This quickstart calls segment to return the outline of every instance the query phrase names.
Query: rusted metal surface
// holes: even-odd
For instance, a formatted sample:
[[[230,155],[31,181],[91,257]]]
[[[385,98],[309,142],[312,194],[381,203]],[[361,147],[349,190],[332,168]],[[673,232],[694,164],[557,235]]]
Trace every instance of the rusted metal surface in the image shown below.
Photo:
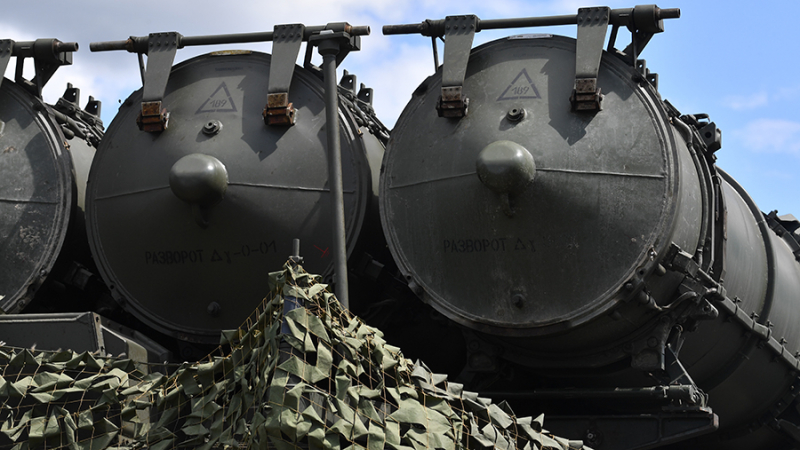
[[[293,103],[288,103],[288,93],[274,93],[268,95],[267,107],[264,109],[263,114],[264,120],[267,125],[290,126],[295,123],[295,108],[293,107]]]
[[[136,122],[140,130],[148,132],[158,132],[166,130],[168,126],[169,114],[165,108],[162,108],[161,101],[157,101],[153,102],[142,102],[142,110],[137,118]]]

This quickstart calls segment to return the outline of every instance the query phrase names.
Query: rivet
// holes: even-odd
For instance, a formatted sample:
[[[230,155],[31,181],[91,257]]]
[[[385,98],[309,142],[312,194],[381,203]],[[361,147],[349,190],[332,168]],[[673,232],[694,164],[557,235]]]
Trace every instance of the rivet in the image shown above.
[[[525,109],[521,107],[514,107],[508,111],[506,118],[512,122],[519,122],[525,117],[526,113]]]
[[[222,128],[222,123],[216,120],[209,120],[203,127],[202,132],[207,135],[210,136],[218,134]]]

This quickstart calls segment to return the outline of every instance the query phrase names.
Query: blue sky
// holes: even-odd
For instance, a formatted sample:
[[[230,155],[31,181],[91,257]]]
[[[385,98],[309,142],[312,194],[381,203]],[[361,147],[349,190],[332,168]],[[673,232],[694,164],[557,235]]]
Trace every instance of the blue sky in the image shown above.
[[[383,122],[392,127],[414,88],[433,70],[429,39],[420,36],[390,37],[380,35],[382,24],[414,23],[455,14],[473,13],[484,19],[546,15],[574,14],[578,7],[596,4],[570,0],[532,1],[411,1],[349,0],[330,2],[304,0],[288,2],[248,1],[222,3],[214,1],[125,3],[116,1],[64,1],[40,0],[35,11],[28,10],[16,17],[11,13],[0,16],[0,38],[30,40],[40,37],[53,37],[81,44],[72,66],[61,68],[45,90],[45,100],[55,102],[69,80],[82,89],[83,103],[90,94],[103,101],[103,120],[109,125],[120,102],[141,85],[135,55],[123,52],[89,53],[89,42],[114,40],[161,31],[176,31],[188,35],[270,31],[275,24],[301,22],[310,26],[339,21],[372,26],[372,35],[363,38],[361,52],[351,54],[341,66],[358,75],[358,80],[375,89],[376,110]],[[664,8],[681,8],[682,18],[665,22],[666,32],[655,36],[642,54],[651,70],[660,74],[660,94],[684,113],[707,113],[723,132],[723,148],[718,153],[718,164],[741,183],[763,211],[778,210],[780,214],[793,213],[800,218],[800,198],[795,194],[800,176],[800,115],[795,107],[800,104],[800,79],[795,75],[800,64],[797,50],[800,34],[796,25],[796,2],[776,1],[760,6],[744,1],[679,1],[658,4]],[[478,33],[477,44],[524,30],[504,30]],[[178,51],[178,61],[219,48],[196,47]],[[269,52],[269,43],[236,45],[235,47]],[[574,27],[558,27],[545,32],[575,36]],[[632,7],[635,3],[605,2],[612,8]],[[628,39],[621,32],[618,42]]]

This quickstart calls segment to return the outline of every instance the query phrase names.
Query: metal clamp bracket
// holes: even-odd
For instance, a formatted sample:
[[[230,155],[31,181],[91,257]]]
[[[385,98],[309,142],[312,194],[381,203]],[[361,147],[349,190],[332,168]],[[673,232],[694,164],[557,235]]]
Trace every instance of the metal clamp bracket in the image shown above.
[[[267,104],[264,109],[263,114],[266,125],[292,126],[295,122],[295,111],[293,104],[289,102],[288,95],[295,64],[305,32],[305,26],[301,24],[275,25],[273,35],[273,49],[270,70]]]
[[[419,24],[387,25],[383,27],[384,34],[420,34],[433,38],[434,61],[438,64],[438,57],[435,42],[436,37],[445,36],[445,51],[442,81],[442,94],[436,106],[440,117],[462,117],[467,114],[468,100],[461,92],[474,34],[484,29],[496,29],[578,24],[578,41],[576,53],[576,71],[575,88],[570,98],[573,111],[597,111],[601,109],[602,96],[597,86],[597,76],[608,24],[614,25],[609,43],[609,52],[613,47],[619,26],[626,26],[632,31],[633,41],[625,53],[632,55],[631,64],[636,65],[638,55],[654,33],[663,31],[663,19],[680,17],[680,9],[661,9],[652,4],[623,9],[611,9],[607,7],[581,8],[576,16],[559,16],[488,20],[481,20],[473,15],[447,17],[443,20],[427,20]]]
[[[577,16],[576,71],[574,88],[570,100],[573,111],[597,111],[601,110],[602,93],[597,86],[597,78],[607,30],[610,18],[610,7],[592,7],[590,8],[579,8]]]
[[[16,42],[12,40],[0,40],[0,68],[5,72],[11,56],[17,57],[15,77],[16,83],[27,90],[33,95],[40,98],[44,86],[61,65],[72,65],[72,53],[78,50],[78,43],[65,43],[55,39],[39,39],[28,42]],[[34,59],[35,76],[32,80],[28,80],[23,77],[24,63],[25,59],[30,57]]]
[[[136,120],[137,124],[141,130],[149,132],[158,132],[166,130],[168,126],[169,112],[163,107],[162,103],[173,62],[182,36],[176,32],[167,32],[165,33],[153,33],[149,35],[147,49],[147,69],[143,73],[143,96],[140,113]]]
[[[436,107],[439,117],[461,118],[467,114],[468,110],[469,99],[461,93],[474,37],[480,19],[474,15],[460,15],[458,16],[446,16],[445,21],[445,43],[441,95],[438,99]]]
[[[328,23],[323,30],[317,31],[307,38],[311,48],[317,47],[320,52],[331,51],[335,51],[335,67],[338,67],[341,63],[351,51],[359,51],[361,48],[361,43],[360,34],[356,34],[355,28],[346,23]],[[309,68],[311,51],[308,50],[305,65]]]
[[[298,24],[276,26],[275,31],[265,32],[202,36],[183,36],[176,32],[156,33],[143,37],[131,37],[124,41],[95,42],[90,44],[92,52],[125,50],[138,55],[144,90],[141,115],[136,119],[141,130],[154,132],[166,130],[170,113],[161,105],[167,83],[177,49],[188,46],[277,41],[276,47],[278,68],[272,65],[270,71],[277,70],[277,74],[270,78],[267,110],[274,103],[278,109],[284,104],[289,109],[288,90],[293,72],[297,51],[292,49],[299,45],[300,41],[312,39],[315,34],[324,33],[328,35],[339,32],[348,38],[349,46],[344,46],[341,53],[337,56],[337,65],[351,49],[360,49],[360,36],[369,34],[369,26],[353,26],[344,22],[328,24],[324,26],[305,26]],[[265,122],[271,116],[277,117],[282,114],[276,109],[276,115],[263,113]],[[275,119],[280,122],[291,118],[291,108],[283,115],[285,119]],[[145,70],[142,54],[148,54],[147,70]],[[287,94],[285,101],[280,95],[269,98],[270,94],[283,94]],[[287,64],[281,63],[285,59],[292,60]],[[288,72],[288,79],[284,76]]]

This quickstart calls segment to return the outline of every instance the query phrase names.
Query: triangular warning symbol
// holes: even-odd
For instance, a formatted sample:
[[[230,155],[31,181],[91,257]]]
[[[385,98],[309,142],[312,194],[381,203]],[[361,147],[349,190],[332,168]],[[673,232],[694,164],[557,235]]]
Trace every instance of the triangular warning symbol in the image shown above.
[[[195,114],[207,112],[236,112],[237,110],[225,82],[222,82],[219,86],[198,109]]]
[[[536,99],[541,98],[538,90],[524,67],[503,92],[496,101],[523,99]]]

